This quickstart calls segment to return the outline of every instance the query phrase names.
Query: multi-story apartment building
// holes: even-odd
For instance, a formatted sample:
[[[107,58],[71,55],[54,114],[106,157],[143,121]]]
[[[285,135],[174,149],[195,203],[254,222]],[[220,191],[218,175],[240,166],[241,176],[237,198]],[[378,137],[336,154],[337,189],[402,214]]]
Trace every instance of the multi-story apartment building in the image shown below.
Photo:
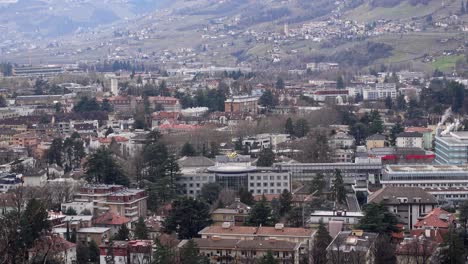
[[[300,243],[272,240],[267,241],[255,240],[227,239],[223,239],[216,237],[211,238],[197,238],[193,239],[200,251],[201,255],[205,256],[209,259],[209,263],[215,264],[222,263],[235,263],[244,264],[253,263],[257,260],[265,255],[270,251],[279,263],[288,264],[299,264],[300,254],[299,256]],[[189,240],[183,240],[178,246],[179,249],[183,248],[188,241]]]
[[[75,197],[75,201],[86,202],[93,202],[94,214],[97,216],[107,212],[113,212],[119,215],[130,218],[132,222],[137,221],[139,217],[145,217],[147,210],[147,196],[145,190],[135,189],[131,189],[118,185],[86,185],[79,190]]]
[[[415,187],[399,187],[387,186],[371,194],[368,198],[368,203],[383,204],[388,210],[396,215],[404,222],[406,230],[411,230],[417,222],[419,218],[423,217],[435,208],[438,204],[436,197],[421,188]]]
[[[234,113],[243,113],[241,112],[257,114],[258,112],[258,101],[259,97],[247,95],[243,95],[245,96],[234,96],[230,98],[225,101],[225,112]]]
[[[400,148],[423,148],[423,136],[421,133],[417,132],[402,132],[397,135],[396,142],[396,146]]]
[[[438,164],[468,164],[468,132],[464,131],[458,131],[456,132],[450,132],[449,134],[445,135],[436,136],[435,141],[435,148],[436,158],[435,162]]]
[[[342,132],[339,132],[334,135],[330,137],[329,142],[330,147],[337,149],[347,149],[353,147],[355,144],[355,140],[353,136],[347,134]]]
[[[424,189],[436,197],[439,201],[450,201],[456,203],[466,200],[468,197],[468,165],[386,165],[382,173],[381,183],[383,186],[406,187],[419,187]]]
[[[109,242],[107,241],[99,246],[100,252],[100,263],[128,264],[139,264],[152,263],[153,255],[153,241],[149,240],[132,240],[130,241],[117,241]],[[109,251],[112,248],[112,255],[111,255]],[[113,259],[108,259],[111,258],[113,254]]]
[[[368,86],[362,89],[362,91],[363,99],[372,101],[377,100],[382,100],[388,97],[395,99],[397,98],[397,91],[396,84],[394,83],[377,83],[374,87]]]

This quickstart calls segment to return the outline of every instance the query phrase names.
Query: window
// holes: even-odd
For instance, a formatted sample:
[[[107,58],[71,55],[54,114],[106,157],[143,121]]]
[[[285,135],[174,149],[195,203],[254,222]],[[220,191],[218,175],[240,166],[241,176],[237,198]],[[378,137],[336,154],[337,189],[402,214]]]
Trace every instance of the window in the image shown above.
[[[263,176],[263,180],[268,180],[268,176]]]
[[[273,181],[274,180],[274,176],[270,176],[270,180]]]
[[[263,185],[265,187],[269,186],[267,185],[269,184],[265,182]]]

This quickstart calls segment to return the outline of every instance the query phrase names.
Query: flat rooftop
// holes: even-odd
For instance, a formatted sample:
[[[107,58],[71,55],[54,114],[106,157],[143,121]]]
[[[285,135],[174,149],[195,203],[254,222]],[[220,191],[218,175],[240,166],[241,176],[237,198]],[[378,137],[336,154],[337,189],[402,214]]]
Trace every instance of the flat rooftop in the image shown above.
[[[468,172],[468,165],[387,165],[384,169],[388,172]]]

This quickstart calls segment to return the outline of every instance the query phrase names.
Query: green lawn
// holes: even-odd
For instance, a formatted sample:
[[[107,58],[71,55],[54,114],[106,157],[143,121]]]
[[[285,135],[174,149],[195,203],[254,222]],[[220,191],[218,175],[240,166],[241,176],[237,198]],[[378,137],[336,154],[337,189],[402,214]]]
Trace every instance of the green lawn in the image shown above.
[[[432,65],[435,69],[437,69],[441,71],[450,71],[454,69],[455,65],[457,60],[461,59],[464,57],[461,55],[451,55],[453,56],[448,56],[442,57],[433,62]]]

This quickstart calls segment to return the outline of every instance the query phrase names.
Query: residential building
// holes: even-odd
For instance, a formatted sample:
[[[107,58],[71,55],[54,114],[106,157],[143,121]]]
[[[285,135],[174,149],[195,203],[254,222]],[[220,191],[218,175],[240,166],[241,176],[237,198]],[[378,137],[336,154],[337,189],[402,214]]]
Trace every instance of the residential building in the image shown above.
[[[31,132],[22,132],[24,133],[14,135],[12,138],[12,145],[26,148],[35,146],[39,144],[40,140],[38,136],[35,133]]]
[[[139,217],[145,217],[147,212],[147,196],[145,190],[127,188],[120,185],[87,185],[79,189],[81,190],[75,195],[75,201],[82,202],[93,202],[94,215],[99,215],[106,212],[113,212],[119,215],[130,218],[132,222],[137,221]]]
[[[151,109],[156,109],[160,107],[165,111],[170,112],[180,112],[181,110],[181,106],[178,98],[173,97],[153,96],[149,96],[148,99],[150,106]],[[139,103],[143,103],[142,98],[140,101]]]
[[[94,221],[94,226],[99,227],[105,227],[110,229],[110,233],[112,237],[113,236],[117,234],[119,230],[122,225],[126,225],[129,230],[131,229],[131,219],[124,216],[121,216],[113,212],[107,212],[102,215],[97,217]]]
[[[31,262],[43,262],[43,258],[46,253],[48,258],[59,263],[68,264],[72,264],[76,263],[77,255],[76,248],[76,244],[70,242],[61,237],[56,235],[46,236],[39,239],[32,248],[28,249],[28,257]]]
[[[273,227],[259,226],[260,227],[240,226],[235,226],[231,223],[225,223],[221,226],[212,225],[205,228],[198,233],[203,239],[212,239],[213,237],[223,239],[255,240],[260,241],[266,241],[271,240],[284,241],[296,243],[300,243],[300,252],[304,253],[312,247],[313,242],[313,238],[316,232],[315,229],[298,228],[284,227],[284,224],[277,224]]]
[[[21,178],[17,175],[12,173],[0,173],[0,192],[7,192],[10,190],[16,189],[17,188],[21,186],[22,184]]]
[[[351,228],[355,225],[358,224],[359,220],[363,217],[363,212],[348,212],[345,210],[332,210],[327,211],[321,210],[314,210],[310,215],[307,220],[307,225],[311,227],[318,227],[319,223],[322,222],[327,226],[330,222],[337,221],[342,222],[344,227]]]
[[[43,65],[39,66],[29,66],[17,67],[13,68],[13,75],[16,76],[30,77],[37,76],[50,76],[57,75],[64,72],[65,70],[62,66],[50,65]]]
[[[53,106],[58,103],[60,103],[63,105],[67,105],[67,101],[72,101],[76,95],[74,94],[66,94],[64,95],[36,95],[20,96],[16,97],[15,101],[15,105],[18,106],[31,106],[38,105],[49,106]]]
[[[382,172],[382,177],[380,182],[383,186],[404,187],[418,187],[422,188],[436,197],[440,201],[448,201],[457,204],[464,201],[468,198],[468,165],[391,165],[387,165]]]
[[[431,129],[423,127],[407,127],[409,128],[405,128],[405,132],[417,132],[422,134],[423,136],[423,148],[427,150],[432,149],[433,147],[433,132]]]
[[[219,208],[215,210],[211,213],[211,217],[214,225],[221,225],[224,223],[228,222],[235,225],[242,225],[246,223],[251,208],[245,204],[241,203],[237,197],[234,203],[224,208]]]
[[[426,215],[438,205],[436,197],[420,188],[416,187],[400,187],[386,186],[368,196],[368,203],[383,204],[389,211],[393,213],[402,221],[403,221],[407,230],[411,230],[418,220],[420,218]]]
[[[435,148],[436,158],[435,162],[438,164],[452,164],[456,165],[461,164],[468,164],[468,132],[464,131],[458,131],[456,132],[451,132],[445,135],[436,136],[435,141]]]
[[[129,241],[113,241],[111,242],[107,241],[99,246],[100,252],[100,264],[108,263],[111,261],[115,264],[139,264],[152,263],[153,255],[153,241],[149,240],[131,240]],[[109,250],[111,247],[114,258],[113,260],[109,259],[111,256]]]
[[[375,86],[367,86],[363,88],[362,87],[362,91],[363,99],[366,100],[372,101],[379,100],[383,100],[389,97],[393,99],[397,99],[397,91],[396,84],[394,83],[376,83]]]
[[[289,141],[292,137],[288,134],[257,134],[259,135],[243,138],[242,143],[243,146],[247,146],[250,149],[262,149],[267,148],[276,149],[278,144],[280,144]]]
[[[225,112],[230,113],[250,113],[257,114],[258,112],[258,101],[259,97],[247,95],[243,95],[245,96],[234,96],[230,98],[228,98],[225,102]]]
[[[26,171],[23,173],[21,178],[23,182],[23,186],[32,187],[43,187],[47,182],[48,178],[46,170],[42,169],[40,170],[30,170]]]
[[[81,228],[76,231],[77,233],[77,243],[81,243],[83,245],[88,245],[91,241],[95,241],[98,245],[102,244],[105,241],[111,238],[110,230],[109,228],[99,227],[84,227],[86,228]]]
[[[396,142],[396,146],[400,148],[423,148],[423,136],[421,133],[417,132],[402,132],[397,135]]]
[[[181,114],[186,117],[201,117],[205,115],[209,112],[209,108],[207,107],[192,107],[194,108],[189,108],[181,110]]]
[[[327,255],[328,263],[352,264],[355,263],[363,263],[370,264],[375,262],[375,244],[378,237],[377,233],[364,232],[363,230],[353,230],[351,231],[342,231],[337,235],[334,238],[327,248]]]
[[[335,149],[334,151],[333,149],[332,158],[333,162],[340,163],[349,163],[353,162],[355,152],[351,149]]]
[[[370,136],[366,139],[366,146],[368,150],[370,150],[374,148],[382,148],[385,146],[386,138],[384,135],[379,134],[375,134]]]
[[[431,229],[429,230],[442,229],[447,230],[451,227],[450,226],[456,223],[456,218],[455,214],[451,213],[448,212],[438,207],[429,212],[427,215],[417,221],[417,222],[414,226],[415,229],[422,229],[426,230]]]
[[[329,138],[329,143],[330,147],[336,149],[347,149],[352,148],[355,144],[355,140],[353,136],[346,134],[348,133],[339,132]]]
[[[340,89],[336,90],[323,90],[315,91],[312,96],[313,100],[319,102],[336,102],[339,100],[342,102],[348,98],[349,92],[348,90]],[[342,99],[338,99],[339,98],[340,98]]]
[[[65,212],[70,208],[77,212],[78,215],[82,214],[84,211],[88,211],[92,213],[94,209],[94,204],[91,200],[91,202],[84,201],[86,202],[73,201],[75,202],[63,203],[61,205],[61,211],[64,212]]]
[[[299,264],[300,252],[300,243],[277,240],[268,240],[266,241],[258,240],[224,239],[216,237],[210,238],[197,238],[193,239],[200,251],[200,254],[207,257],[212,264],[225,263],[235,263],[244,264],[253,263],[258,259],[271,252],[277,261],[284,264]],[[179,249],[183,248],[188,241],[189,240],[183,240],[178,246]]]
[[[427,232],[419,235],[415,235],[410,238],[406,238],[402,243],[398,245],[395,251],[396,259],[396,263],[402,264],[406,263],[410,264],[425,263],[436,263],[436,260],[431,258],[438,250],[440,243],[430,237],[431,232]],[[429,237],[426,236],[429,235]]]

